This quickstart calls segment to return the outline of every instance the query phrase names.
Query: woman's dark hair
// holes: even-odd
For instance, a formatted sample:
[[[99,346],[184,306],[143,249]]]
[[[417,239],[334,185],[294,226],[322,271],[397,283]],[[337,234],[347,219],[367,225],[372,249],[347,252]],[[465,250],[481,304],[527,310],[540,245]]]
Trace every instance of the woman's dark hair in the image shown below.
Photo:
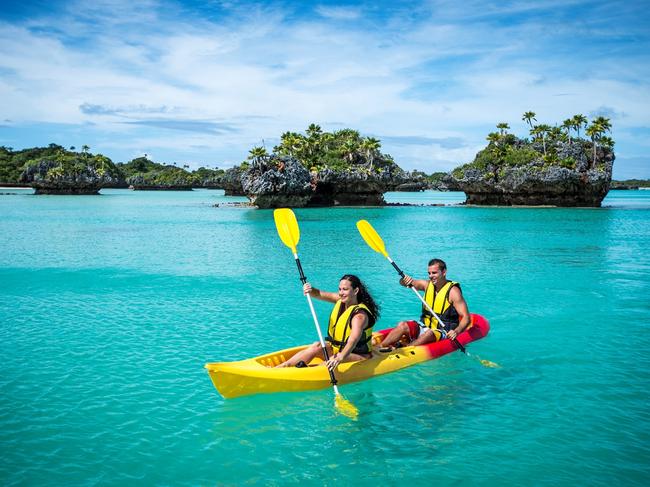
[[[367,306],[370,311],[373,315],[374,321],[378,319],[380,312],[379,306],[375,302],[369,293],[367,288],[363,282],[355,275],[347,274],[342,276],[340,280],[344,279],[350,281],[353,288],[359,289],[359,292],[357,296],[358,301],[363,304]]]

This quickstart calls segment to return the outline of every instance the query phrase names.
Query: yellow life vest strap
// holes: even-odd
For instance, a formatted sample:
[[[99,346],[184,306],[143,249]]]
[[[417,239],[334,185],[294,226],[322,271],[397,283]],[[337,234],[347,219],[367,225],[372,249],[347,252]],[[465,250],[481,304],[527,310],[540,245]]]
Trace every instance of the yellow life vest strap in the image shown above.
[[[430,280],[425,291],[425,300],[436,314],[440,315],[445,313],[451,305],[449,299],[449,295],[452,288],[458,284],[458,282],[448,281],[437,293],[433,283]],[[429,328],[434,329],[438,327],[438,320],[430,314],[429,310],[423,305],[422,308],[422,322]]]
[[[369,342],[372,338],[373,315],[369,309],[365,304],[359,304],[351,306],[341,313],[340,312],[342,304],[338,299],[330,315],[328,330],[328,340],[332,345],[336,353],[345,346],[349,337],[351,329],[351,322],[354,315],[360,310],[366,311],[368,318],[368,325],[364,330],[364,335],[359,341],[356,348]]]

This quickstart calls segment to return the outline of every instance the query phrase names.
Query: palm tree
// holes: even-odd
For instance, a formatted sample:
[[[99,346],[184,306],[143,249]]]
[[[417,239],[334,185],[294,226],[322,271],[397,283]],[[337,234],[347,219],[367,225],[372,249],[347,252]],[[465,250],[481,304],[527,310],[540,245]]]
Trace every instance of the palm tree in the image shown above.
[[[586,128],[585,132],[587,136],[589,136],[592,142],[593,151],[592,168],[595,164],[597,155],[597,142],[599,138],[602,134],[602,128],[597,124],[592,122],[592,124]]]
[[[536,116],[535,112],[529,111],[528,111],[523,114],[522,118],[523,122],[524,120],[530,127],[532,131],[533,127],[532,121],[537,121],[535,117]]]
[[[302,140],[304,137],[294,132],[286,132],[282,134],[281,139],[280,152],[284,152],[291,156],[295,156],[296,153],[300,148],[302,144]]]
[[[495,132],[490,132],[486,138],[489,142],[495,145],[498,145],[501,139],[501,135],[500,134]]]
[[[321,141],[324,151],[327,152],[330,150],[330,145],[335,139],[334,135],[331,133],[327,132],[321,135]]]
[[[586,117],[581,114],[577,114],[572,117],[573,125],[573,126],[577,133],[577,137],[580,138],[580,128],[584,126],[586,126],[588,121]]]
[[[310,157],[317,153],[320,150],[322,130],[320,126],[316,124],[312,123],[308,127],[306,131],[307,139],[305,140],[307,152]]]
[[[345,140],[342,147],[345,159],[352,163],[354,162],[354,159],[358,149],[358,145],[355,141],[351,140]]]
[[[266,148],[259,146],[257,146],[252,148],[249,152],[248,160],[252,160],[254,164],[260,164],[261,160],[268,156]]]
[[[546,145],[546,135],[551,131],[551,127],[549,125],[545,124],[541,124],[536,126],[535,126],[531,132],[535,132],[537,136],[538,135],[539,135],[541,139],[543,144],[543,148],[544,156],[548,155],[547,154]]]
[[[496,163],[493,170],[495,178],[497,177],[497,169],[498,163],[500,163],[507,153],[508,149],[508,145],[502,145],[501,142],[503,138],[502,134],[495,132],[490,132],[486,138],[489,142],[489,146],[491,154],[495,157]]]
[[[572,119],[567,119],[565,120],[564,120],[561,126],[566,132],[567,138],[568,136],[569,143],[571,146],[572,141],[570,133],[574,126],[573,121]]]
[[[370,171],[372,171],[373,164],[375,155],[380,148],[381,144],[379,140],[375,138],[369,137],[364,140],[361,145],[361,149],[365,151],[368,162],[368,166]]]
[[[567,135],[562,131],[560,127],[556,126],[555,126],[550,129],[549,136],[550,140],[555,141],[553,142],[562,141],[566,141],[566,139]]]
[[[359,132],[353,129],[346,128],[335,132],[334,135],[336,138],[343,141],[347,140],[358,141],[360,137]]]
[[[610,137],[606,136],[602,136],[600,139],[600,145],[609,149],[613,149],[615,144],[614,140]]]
[[[499,129],[500,133],[502,136],[506,134],[506,131],[510,129],[508,123],[502,122],[503,123],[498,123],[496,127]]]
[[[593,120],[591,125],[586,128],[585,133],[591,138],[593,147],[593,166],[596,162],[598,142],[602,141],[603,137],[606,132],[611,131],[611,124],[610,120],[604,117],[600,116]],[[613,146],[613,140],[608,137],[607,136],[608,144],[610,140]]]
[[[82,147],[82,157],[87,160],[89,156],[89,152],[90,148],[89,146],[84,144]]]
[[[316,124],[312,123],[308,126],[308,127],[306,131],[307,136],[317,138],[322,134],[322,130],[320,126]]]
[[[612,128],[611,124],[610,119],[607,118],[602,116],[598,116],[593,122],[597,124],[602,128],[603,132],[611,132],[611,128]]]
[[[596,140],[598,136],[600,133],[599,129],[596,125],[592,124],[592,125],[588,127],[585,131],[586,135],[590,137],[592,141],[593,151],[593,158],[592,165],[595,164],[596,156]]]

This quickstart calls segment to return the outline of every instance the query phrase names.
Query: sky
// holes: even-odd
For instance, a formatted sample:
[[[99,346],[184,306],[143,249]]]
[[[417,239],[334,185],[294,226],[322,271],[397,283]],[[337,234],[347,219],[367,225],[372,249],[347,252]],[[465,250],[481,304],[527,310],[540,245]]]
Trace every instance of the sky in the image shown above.
[[[311,122],[328,131],[350,128],[381,140],[381,151],[390,154],[404,170],[447,171],[472,160],[498,122],[505,122],[521,137],[529,135],[521,114],[534,110],[538,123],[557,124],[576,114],[610,117],[615,148],[614,179],[650,178],[650,1],[452,1],[286,2],[130,0],[63,1],[4,1],[0,16],[0,144],[16,150],[55,143],[79,148],[84,144],[120,163],[145,154],[155,162],[226,168],[244,161],[253,146],[264,145],[270,152],[284,131],[304,132]]]

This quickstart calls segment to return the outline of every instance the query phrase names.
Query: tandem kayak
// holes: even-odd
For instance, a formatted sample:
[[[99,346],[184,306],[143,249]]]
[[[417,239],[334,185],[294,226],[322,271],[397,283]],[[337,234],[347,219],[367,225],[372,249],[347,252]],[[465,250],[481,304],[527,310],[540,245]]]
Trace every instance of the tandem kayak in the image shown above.
[[[215,387],[225,399],[254,394],[311,390],[327,388],[331,386],[329,375],[326,367],[322,366],[322,360],[317,358],[311,361],[308,367],[300,368],[293,367],[273,368],[309,345],[303,345],[240,361],[208,363],[205,366]],[[438,358],[456,350],[455,345],[447,339],[425,345],[401,347],[389,352],[379,352],[377,346],[391,329],[386,329],[373,334],[373,356],[366,360],[342,363],[337,367],[335,374],[339,384],[346,384],[393,372],[419,363]],[[482,315],[472,314],[472,325],[456,338],[464,346],[487,335],[489,331],[489,323]]]

